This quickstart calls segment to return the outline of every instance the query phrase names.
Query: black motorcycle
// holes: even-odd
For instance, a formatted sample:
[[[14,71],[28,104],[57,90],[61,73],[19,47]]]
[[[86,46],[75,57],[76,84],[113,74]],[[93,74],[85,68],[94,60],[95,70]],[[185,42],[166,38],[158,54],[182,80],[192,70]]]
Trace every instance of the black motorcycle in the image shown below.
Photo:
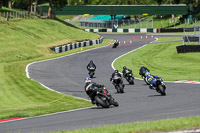
[[[126,70],[125,71],[123,74],[124,78],[128,81],[130,85],[134,85],[134,77],[132,73],[132,71]]]
[[[113,86],[114,84],[116,91],[117,89],[117,93],[124,93],[124,87],[125,85],[123,83],[122,78],[118,76],[114,76],[113,79]]]
[[[93,77],[95,73],[95,68],[93,67],[91,67],[87,70],[89,70],[89,74],[90,78],[94,78]]]
[[[94,96],[96,103],[97,106],[102,106],[103,108],[107,108],[111,106],[112,105],[116,107],[120,106],[118,104],[113,97],[109,94],[108,93],[108,92],[104,87],[103,92],[99,90],[102,90],[100,89],[96,89],[98,90],[94,92],[95,94],[95,98]]]
[[[112,48],[117,48],[117,47],[119,44],[119,42],[115,42],[115,44],[114,42]]]

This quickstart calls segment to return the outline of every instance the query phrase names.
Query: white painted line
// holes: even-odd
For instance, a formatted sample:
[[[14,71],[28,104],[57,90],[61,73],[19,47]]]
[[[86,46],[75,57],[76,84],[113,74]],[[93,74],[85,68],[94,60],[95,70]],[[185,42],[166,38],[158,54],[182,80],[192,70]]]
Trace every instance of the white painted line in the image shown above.
[[[132,52],[137,50],[146,46],[148,44],[143,45],[143,46],[128,52],[129,53],[126,53],[118,57],[112,62],[111,66],[113,70],[115,70],[114,66],[114,62],[118,59]],[[195,82],[195,81],[188,82],[190,81],[186,82],[176,81],[175,82],[171,81],[165,81],[163,82],[174,83],[182,83],[193,84],[200,84],[200,82],[196,81],[196,83]],[[144,79],[138,78],[133,77],[138,80],[142,80]],[[158,38],[154,38],[157,40],[158,40]],[[121,71],[120,73],[122,74]],[[184,81],[186,80],[181,80]],[[151,42],[150,41],[150,43],[151,43]]]
[[[200,133],[200,129],[195,129],[197,130],[189,130],[177,131],[167,132],[170,133]]]
[[[113,69],[114,70],[115,70],[114,66],[114,62],[118,59],[132,52],[137,50],[146,46],[147,44],[144,45],[138,48],[128,52],[114,59],[114,60],[111,65],[111,66]]]
[[[0,122],[0,124],[3,123],[5,123],[17,121],[30,119],[34,118],[38,118],[43,117],[55,115],[65,113],[73,112],[82,110],[89,109],[94,107],[96,106],[91,106],[93,107],[88,107],[82,108],[71,110],[60,112],[49,114],[32,117],[29,117],[15,120],[8,121],[2,122]]]
[[[40,61],[29,63],[26,67],[26,74],[27,78],[30,78],[32,80],[29,75],[28,69],[30,65],[43,62],[49,61],[57,59],[59,59],[70,56],[75,55],[77,54],[86,52],[91,51],[97,49],[103,48],[109,46],[107,45],[105,46],[95,48],[91,49],[90,49],[83,51],[75,53],[68,55],[63,56],[56,58],[46,60]],[[36,118],[47,116],[58,114],[70,112],[82,110],[87,109],[94,107],[94,106],[90,107],[89,107],[77,109],[66,111],[60,112],[49,114],[39,116],[24,118],[17,120],[12,120],[15,121],[23,120],[27,119]],[[49,90],[54,91],[58,93],[62,93],[60,92],[59,92],[48,87],[41,83],[37,81],[35,82],[37,82],[41,84],[41,85]],[[91,101],[90,100],[78,97],[72,96],[78,99],[82,99],[87,101]],[[7,121],[6,122],[2,122],[0,123],[13,122],[11,121]]]

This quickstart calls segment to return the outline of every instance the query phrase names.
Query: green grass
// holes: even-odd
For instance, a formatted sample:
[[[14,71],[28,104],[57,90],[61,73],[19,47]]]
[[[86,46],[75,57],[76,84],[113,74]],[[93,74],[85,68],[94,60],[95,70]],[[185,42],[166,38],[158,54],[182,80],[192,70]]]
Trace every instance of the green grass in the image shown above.
[[[159,37],[158,40],[155,41],[155,42],[168,41],[181,40],[183,40],[183,37],[167,37],[167,40],[166,37]]]
[[[169,119],[153,121],[141,122],[130,123],[124,124],[113,125],[109,125],[102,127],[93,128],[87,129],[74,130],[70,131],[66,131],[56,132],[57,133],[142,133],[159,132],[163,132],[179,130],[188,129],[200,128],[200,117],[193,117],[189,118],[185,118]]]
[[[0,24],[0,48],[1,46],[0,55],[0,76],[1,74],[0,83],[0,119],[12,118],[19,117],[28,117],[51,113],[86,107],[93,106],[90,102],[83,100],[74,98],[69,95],[61,94],[48,90],[35,81],[31,80],[26,77],[25,69],[26,65],[32,62],[41,60],[48,59],[70,54],[78,51],[79,53],[80,49],[76,49],[66,52],[59,54],[49,50],[49,47],[68,43],[78,41],[92,39],[96,39],[100,37],[95,34],[82,31],[82,30],[72,28],[56,21],[52,20],[29,19],[27,20],[21,20],[3,23],[4,24]],[[105,40],[103,44],[94,46],[84,47],[83,50],[92,49],[90,48],[98,47],[109,44],[110,40]]]
[[[134,76],[140,78],[139,71],[140,68],[142,64],[148,68],[151,72],[151,74],[161,76],[164,80],[168,81],[179,80],[196,80],[200,81],[200,78],[198,72],[200,72],[200,61],[199,63],[200,57],[200,53],[190,53],[178,54],[176,48],[176,46],[182,45],[182,42],[177,42],[173,43],[168,43],[150,44],[140,49],[130,53],[129,54],[122,57],[115,61],[114,66],[118,70],[122,71],[122,68],[124,65],[133,70],[133,72]],[[165,37],[166,41],[169,39]]]

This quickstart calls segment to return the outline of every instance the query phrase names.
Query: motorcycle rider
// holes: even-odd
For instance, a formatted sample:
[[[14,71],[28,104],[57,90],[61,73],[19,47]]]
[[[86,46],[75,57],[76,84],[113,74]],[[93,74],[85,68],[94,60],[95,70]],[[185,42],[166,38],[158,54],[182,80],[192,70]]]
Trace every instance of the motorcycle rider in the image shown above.
[[[122,77],[118,70],[115,70],[114,73],[112,73],[110,80],[111,82],[113,80],[114,76],[117,76],[121,78]]]
[[[149,68],[148,70],[145,66],[144,68],[144,65],[141,65],[141,67],[139,71],[140,76],[141,75],[142,75],[146,74],[143,72],[149,72]]]
[[[91,60],[87,66],[87,70],[88,70],[90,74],[90,68],[92,68],[93,67],[95,72],[96,68],[96,66],[92,60]]]
[[[114,45],[113,43],[113,47],[117,47],[119,44],[119,40],[115,40]]]
[[[123,78],[122,77],[118,70],[115,70],[113,74],[111,76],[110,81],[113,81],[114,76],[118,76],[116,77]],[[122,78],[121,80],[120,82],[123,84],[123,88],[125,85],[123,83]],[[114,82],[113,83],[114,85]]]
[[[106,93],[108,96],[110,95],[106,89],[105,89],[104,85],[98,84],[94,82],[91,81],[91,77],[90,79],[89,77],[85,79],[85,90],[86,94],[90,97],[91,101],[92,104],[96,104],[95,98],[94,100],[95,95],[94,91],[98,91]]]
[[[150,74],[150,72],[146,72],[145,75],[147,78],[148,83],[150,84],[149,88],[151,89],[155,89],[155,87],[154,87],[156,83],[156,79],[160,77],[153,75]]]
[[[126,74],[132,73],[132,70],[131,70],[127,68],[126,67],[125,65],[123,68],[122,74],[123,72],[123,77],[126,77],[128,75]]]

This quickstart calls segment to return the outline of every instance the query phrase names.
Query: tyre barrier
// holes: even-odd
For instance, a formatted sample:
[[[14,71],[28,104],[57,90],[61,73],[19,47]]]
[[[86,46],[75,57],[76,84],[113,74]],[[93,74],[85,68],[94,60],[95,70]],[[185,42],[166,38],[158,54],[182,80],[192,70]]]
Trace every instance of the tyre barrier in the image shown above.
[[[191,35],[186,35],[188,36],[183,36],[184,41],[187,42],[200,42],[199,38],[200,40],[200,37],[199,36]]]
[[[94,45],[99,44],[103,42],[103,37],[99,38],[101,39],[93,40],[85,41],[81,42],[77,42],[70,44],[66,44],[62,46],[53,47],[49,48],[57,53],[60,53],[68,51],[74,49],[81,47],[91,46]]]
[[[113,33],[111,32],[124,33],[147,33],[148,32],[157,33],[157,30],[159,29],[151,28],[143,28],[137,29],[133,28],[125,29],[117,28],[119,29],[85,29],[85,31],[90,32],[109,32]]]
[[[176,47],[177,51],[177,53],[182,53],[195,52],[200,52],[200,45],[181,45],[183,46],[178,46]]]

